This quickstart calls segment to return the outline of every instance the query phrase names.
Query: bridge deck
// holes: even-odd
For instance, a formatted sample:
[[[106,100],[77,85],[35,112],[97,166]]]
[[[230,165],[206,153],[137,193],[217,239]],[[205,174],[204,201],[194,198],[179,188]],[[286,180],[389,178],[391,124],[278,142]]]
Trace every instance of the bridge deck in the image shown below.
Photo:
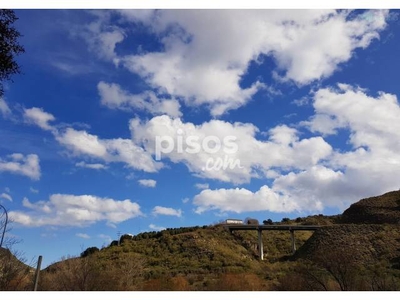
[[[323,226],[313,225],[256,225],[234,224],[224,224],[223,226],[228,228],[230,230],[262,230],[260,231],[269,230],[279,230],[298,231],[313,231],[317,230]]]

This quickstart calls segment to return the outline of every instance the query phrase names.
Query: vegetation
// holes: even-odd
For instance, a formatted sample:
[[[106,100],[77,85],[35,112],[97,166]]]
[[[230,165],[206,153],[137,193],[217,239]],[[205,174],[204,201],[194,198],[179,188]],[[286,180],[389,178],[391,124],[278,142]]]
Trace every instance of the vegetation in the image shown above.
[[[235,231],[231,233],[221,224],[199,227],[170,228],[159,232],[147,232],[132,236],[127,234],[102,249],[90,247],[81,253],[80,257],[71,257],[65,258],[42,271],[38,289],[67,291],[72,290],[127,290],[148,290],[157,291],[180,290],[203,291],[220,290],[224,291],[281,290],[371,290],[375,291],[388,290],[400,290],[400,226],[390,219],[387,223],[365,224],[348,216],[330,216],[316,215],[292,220],[285,218],[283,224],[325,225],[314,233],[300,230],[294,234],[298,251],[292,255],[290,233],[283,231],[264,231],[262,236],[264,245],[264,261],[259,261],[257,241],[258,237],[256,231]],[[400,199],[400,191],[378,197],[373,201],[396,201]],[[372,219],[376,217],[370,200],[366,201],[362,200],[357,205],[369,204],[368,212]],[[392,207],[388,203],[375,204],[375,206]],[[14,285],[13,289],[24,289],[23,285]],[[380,207],[376,213],[383,215]]]
[[[13,252],[8,249],[0,248],[0,291],[27,290],[32,289],[33,279],[33,269],[21,261],[21,257],[20,253]]]
[[[15,60],[15,56],[19,55],[25,51],[23,46],[18,43],[18,39],[21,35],[15,28],[13,25],[16,20],[18,19],[15,14],[14,11],[6,9],[0,9],[0,97],[2,97],[4,92],[3,81],[10,80],[12,75],[20,73],[20,69],[18,64]]]
[[[399,191],[393,191],[378,197],[372,197],[364,199],[358,202],[353,204],[343,213],[342,218],[342,223],[350,223],[373,224],[381,224],[390,223],[400,225],[400,204]]]

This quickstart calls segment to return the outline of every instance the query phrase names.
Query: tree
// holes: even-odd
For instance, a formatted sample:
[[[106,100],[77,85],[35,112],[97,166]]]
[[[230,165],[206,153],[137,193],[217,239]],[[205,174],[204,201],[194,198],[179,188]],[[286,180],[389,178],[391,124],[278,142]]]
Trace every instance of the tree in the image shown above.
[[[40,290],[74,291],[83,291],[100,290],[106,286],[100,276],[101,274],[100,266],[96,262],[94,256],[87,256],[83,258],[73,257],[68,257],[64,258],[59,262],[51,266],[47,272],[41,272],[41,281],[39,282]]]
[[[13,249],[13,247],[21,241],[11,235],[6,235],[11,229],[12,220],[7,220],[5,207],[4,210],[0,210],[0,233],[3,238],[3,233],[6,233],[2,241],[2,247],[0,247],[0,291],[23,290],[28,289],[32,281],[32,269],[29,265],[25,264],[26,260],[23,256],[22,252]]]
[[[254,218],[247,217],[246,219],[245,217],[244,223],[248,225],[259,225],[259,221],[256,219],[252,219]]]
[[[0,291],[8,291],[27,290],[32,288],[33,276],[33,268],[26,264],[26,260],[23,256],[22,252],[13,249],[13,246],[19,243],[20,241],[14,237],[10,237],[6,236],[4,240],[3,247],[0,248]],[[9,231],[10,227],[8,227],[7,232]]]
[[[358,279],[360,272],[359,265],[356,261],[358,254],[356,249],[349,247],[342,247],[344,248],[331,249],[317,254],[314,259],[316,264],[326,270],[337,283],[342,291],[357,290]]]
[[[364,290],[365,288],[366,279],[363,275],[362,269],[360,264],[357,260],[357,249],[350,247],[344,247],[340,248],[334,247],[321,251],[317,251],[313,256],[311,260],[299,261],[297,266],[293,272],[281,280],[279,289],[294,290],[339,290],[343,291]]]
[[[98,251],[90,255],[83,257],[67,257],[49,267],[45,270],[41,272],[41,279],[39,282],[39,290],[68,291],[114,291],[139,290],[145,263],[144,259],[139,255],[134,255],[120,251],[121,247],[116,247],[117,251],[109,255]]]
[[[18,64],[15,60],[15,56],[25,52],[25,48],[18,43],[18,39],[21,35],[13,26],[14,22],[19,19],[15,15],[14,11],[6,9],[0,9],[0,97],[4,95],[3,81],[10,80],[12,75],[20,73],[20,69]]]
[[[268,220],[264,220],[263,223],[265,225],[273,225],[273,221],[270,219],[266,219]]]
[[[80,257],[82,257],[82,258],[95,253],[99,251],[100,250],[96,247],[90,247],[88,248],[84,251],[81,253]]]

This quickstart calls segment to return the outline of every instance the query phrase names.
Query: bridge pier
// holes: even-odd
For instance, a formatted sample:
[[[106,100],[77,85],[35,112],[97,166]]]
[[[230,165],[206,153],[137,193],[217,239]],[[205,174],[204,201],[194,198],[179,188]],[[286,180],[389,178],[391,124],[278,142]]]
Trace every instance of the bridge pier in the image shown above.
[[[293,255],[296,251],[296,246],[295,241],[294,230],[290,230],[291,242],[291,247],[292,253]]]
[[[297,231],[315,231],[322,227],[317,225],[263,225],[241,224],[226,224],[222,225],[232,233],[237,230],[257,230],[258,234],[258,245],[260,261],[264,259],[263,245],[262,236],[262,231],[265,230],[269,231],[270,230],[288,231],[289,229],[291,240],[291,250],[293,255],[296,251],[296,248],[294,232]]]
[[[262,230],[260,229],[258,229],[258,242],[259,254],[260,260],[263,260],[264,256],[263,249],[262,232]]]

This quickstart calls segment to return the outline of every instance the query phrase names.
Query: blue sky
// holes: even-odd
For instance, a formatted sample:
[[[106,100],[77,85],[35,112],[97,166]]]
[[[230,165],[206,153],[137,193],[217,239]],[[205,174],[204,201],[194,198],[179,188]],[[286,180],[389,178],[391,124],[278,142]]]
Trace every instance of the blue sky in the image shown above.
[[[15,247],[26,253],[27,260],[42,254],[46,265],[68,255],[77,255],[89,246],[101,247],[117,237],[118,232],[131,234],[173,227],[207,225],[228,218],[282,219],[313,214],[337,214],[359,199],[398,189],[400,172],[400,87],[398,80],[400,40],[399,16],[397,11],[241,10],[121,10],[18,10],[16,27],[24,36],[19,40],[27,52],[17,58],[23,73],[6,84],[4,97],[0,101],[0,200],[14,221],[11,234],[23,241]],[[219,161],[231,162],[222,167],[209,168]]]

